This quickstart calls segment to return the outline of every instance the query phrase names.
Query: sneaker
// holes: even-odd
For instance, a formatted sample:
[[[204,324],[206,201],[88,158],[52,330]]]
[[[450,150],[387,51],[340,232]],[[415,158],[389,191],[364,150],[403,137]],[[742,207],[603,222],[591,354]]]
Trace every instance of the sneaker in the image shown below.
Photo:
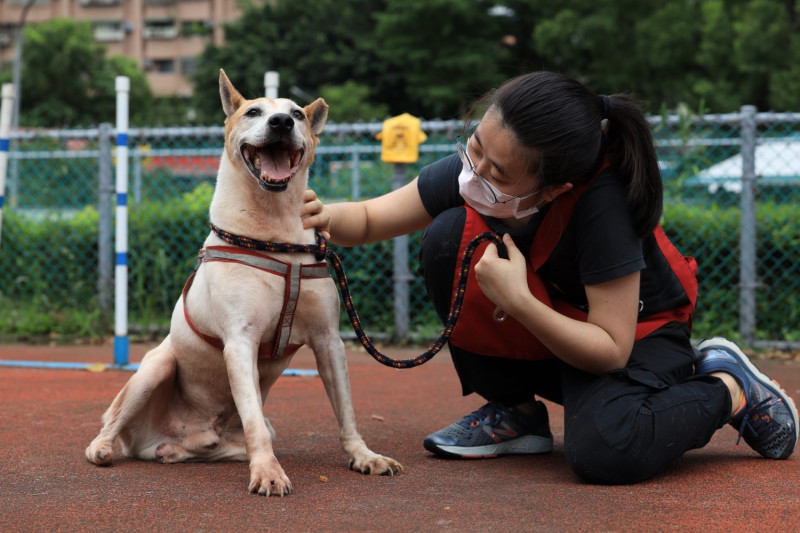
[[[427,436],[424,441],[425,449],[439,456],[455,458],[487,458],[515,454],[536,454],[552,452],[553,447],[553,438],[549,428],[549,419],[545,405],[541,402],[536,402],[537,410],[534,415],[526,415],[513,407],[505,407],[495,402],[490,402],[455,423]]]
[[[777,383],[759,371],[735,343],[723,338],[717,337],[702,342],[698,347],[700,354],[696,364],[696,374],[707,374],[721,371],[731,374],[742,386],[745,397],[745,406],[733,415],[730,424],[740,432],[737,445],[742,438],[756,451],[766,458],[777,459],[787,459],[792,453],[798,439],[798,416],[794,402]]]

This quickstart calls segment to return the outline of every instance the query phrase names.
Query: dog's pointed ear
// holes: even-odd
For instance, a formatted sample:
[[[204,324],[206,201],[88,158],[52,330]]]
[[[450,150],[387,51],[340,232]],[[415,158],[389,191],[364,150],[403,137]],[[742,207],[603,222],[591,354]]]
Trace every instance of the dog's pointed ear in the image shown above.
[[[219,86],[221,100],[223,109],[227,117],[230,117],[242,103],[244,99],[241,95],[235,88],[225,73],[223,69],[220,69]]]
[[[322,131],[326,122],[329,108],[324,99],[319,98],[305,107],[304,110],[310,124],[311,130],[314,135],[319,135]]]

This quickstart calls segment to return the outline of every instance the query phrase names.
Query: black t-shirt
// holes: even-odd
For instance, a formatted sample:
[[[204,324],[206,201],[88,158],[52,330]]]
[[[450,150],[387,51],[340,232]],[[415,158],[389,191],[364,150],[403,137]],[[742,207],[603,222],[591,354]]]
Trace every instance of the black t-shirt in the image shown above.
[[[641,271],[640,292],[640,317],[685,305],[688,301],[683,289],[660,250],[652,233],[643,239],[638,237],[628,205],[624,187],[619,183],[617,171],[610,167],[596,177],[579,198],[563,234],[549,258],[538,271],[552,297],[586,310],[587,302],[584,286],[598,284],[620,278],[637,271]],[[418,189],[424,206],[432,218],[449,208],[465,205],[459,193],[458,176],[463,166],[458,156],[452,155],[423,168],[419,174]],[[542,219],[552,204],[548,204],[525,227],[513,229],[505,228],[499,220],[484,216],[488,224],[495,231],[508,232],[521,250],[528,250]]]

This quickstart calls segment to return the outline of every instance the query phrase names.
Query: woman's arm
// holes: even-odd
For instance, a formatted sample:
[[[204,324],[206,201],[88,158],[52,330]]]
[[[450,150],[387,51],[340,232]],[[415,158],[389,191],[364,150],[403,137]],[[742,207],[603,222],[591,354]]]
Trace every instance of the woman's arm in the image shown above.
[[[625,366],[630,356],[634,341],[638,312],[640,273],[636,272],[615,280],[585,287],[590,312],[586,323],[560,314],[534,297],[527,286],[525,258],[506,234],[503,239],[509,254],[508,260],[498,257],[496,246],[490,245],[475,267],[479,285],[488,298],[521,323],[558,357],[572,366],[599,375]]]
[[[427,226],[432,220],[423,205],[417,186],[417,178],[406,185],[382,196],[363,201],[335,203],[326,205],[317,199],[313,191],[306,191],[305,202],[302,213],[305,228],[316,227],[333,243],[344,246],[351,246],[388,239],[413,232]]]

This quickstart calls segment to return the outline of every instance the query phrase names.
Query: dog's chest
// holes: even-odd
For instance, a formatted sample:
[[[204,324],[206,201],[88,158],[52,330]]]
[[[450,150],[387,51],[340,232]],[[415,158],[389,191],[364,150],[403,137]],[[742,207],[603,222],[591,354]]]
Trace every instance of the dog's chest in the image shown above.
[[[220,339],[240,329],[249,329],[254,332],[260,332],[261,343],[259,358],[281,358],[294,352],[302,343],[290,343],[296,318],[301,315],[304,323],[313,318],[313,314],[322,311],[323,316],[330,316],[328,304],[339,305],[327,263],[314,261],[310,254],[289,254],[269,255],[258,251],[232,246],[209,246],[200,251],[197,270],[189,279],[184,289],[184,318],[191,329],[201,338],[221,350],[225,346]],[[203,288],[197,287],[198,298],[193,298],[191,289],[196,275]],[[207,331],[219,331],[221,335],[212,335]],[[303,262],[299,259],[310,259],[315,262]]]

